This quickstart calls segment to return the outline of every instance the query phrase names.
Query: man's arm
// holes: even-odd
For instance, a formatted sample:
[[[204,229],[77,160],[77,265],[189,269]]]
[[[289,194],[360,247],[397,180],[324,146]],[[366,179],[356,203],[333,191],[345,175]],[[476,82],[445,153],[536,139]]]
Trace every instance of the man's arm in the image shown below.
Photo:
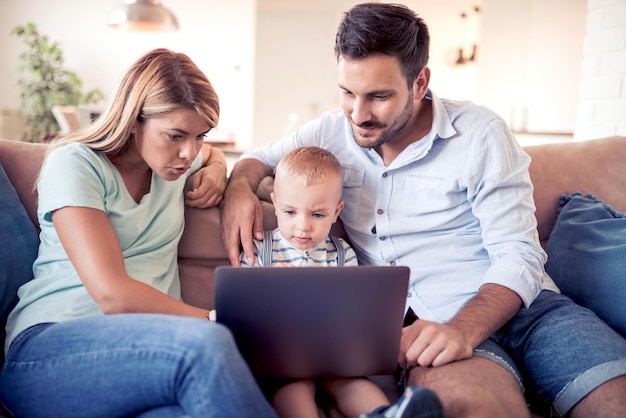
[[[249,158],[240,161],[235,165],[231,173],[224,196],[221,214],[222,240],[230,262],[235,266],[240,266],[239,258],[240,254],[239,243],[243,246],[245,256],[252,262],[254,258],[254,250],[251,238],[263,239],[263,212],[255,191],[260,181],[271,173],[267,166],[258,160]]]
[[[468,358],[472,356],[473,349],[489,337],[517,313],[522,305],[521,298],[514,292],[503,286],[495,284],[484,284],[475,296],[471,299],[467,303],[448,324],[439,324],[422,320],[417,320],[410,326],[403,329],[401,341],[399,361],[400,365],[440,366],[451,362]]]

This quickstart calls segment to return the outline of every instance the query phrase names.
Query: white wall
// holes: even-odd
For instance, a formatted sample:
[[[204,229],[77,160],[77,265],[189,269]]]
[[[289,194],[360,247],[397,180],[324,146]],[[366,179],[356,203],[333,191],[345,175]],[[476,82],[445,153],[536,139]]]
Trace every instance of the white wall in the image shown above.
[[[44,33],[63,45],[69,68],[78,72],[88,88],[100,88],[109,97],[119,78],[131,62],[148,49],[163,46],[185,52],[192,57],[211,79],[221,99],[222,114],[216,135],[236,140],[238,147],[243,149],[264,144],[339,104],[333,48],[335,31],[343,13],[359,0],[163,0],[164,4],[175,12],[181,25],[180,32],[159,34],[117,32],[104,25],[109,12],[124,0],[0,0],[0,103],[0,118],[18,107],[19,95],[14,72],[21,45],[9,32],[16,25],[33,20]],[[549,132],[573,132],[576,121],[587,0],[404,0],[406,4],[424,18],[431,32],[431,86],[438,96],[454,99],[468,99],[492,108],[521,130]],[[474,40],[479,42],[478,61],[461,67],[453,65],[459,46],[468,47]],[[623,4],[624,0],[589,0],[602,4]],[[482,6],[480,15],[471,14],[474,5]],[[461,11],[467,12],[472,21],[460,19]],[[619,13],[606,12],[613,21],[619,18]]]
[[[333,51],[333,42],[337,21],[332,12],[318,11],[269,11],[259,9],[257,27],[255,77],[254,135],[249,145],[257,146],[286,135],[299,125],[316,117],[321,113],[338,105],[337,96],[335,61]]]
[[[584,55],[580,88],[580,98],[575,136],[575,140],[597,138],[616,135],[626,136],[626,0],[589,0],[587,24],[588,30],[584,44]]]
[[[255,101],[253,146],[259,146],[281,137],[300,125],[318,116],[325,111],[339,106],[334,41],[337,28],[344,12],[361,1],[353,0],[319,0],[314,2],[303,0],[258,0],[258,29],[256,47]],[[443,97],[458,99],[470,99],[474,98],[475,76],[475,64],[458,67],[453,65],[459,46],[467,46],[477,40],[479,33],[476,16],[465,26],[460,16],[461,11],[469,11],[482,0],[405,0],[405,4],[417,12],[428,24],[431,36],[430,66],[432,71],[431,86],[437,94]]]
[[[403,3],[415,10],[428,24],[431,36],[430,66],[432,75],[431,88],[440,97],[473,101],[494,109],[518,131],[550,133],[572,133],[575,129],[587,0],[404,0]],[[257,72],[255,78],[255,114],[253,145],[261,145],[283,136],[285,132],[315,117],[328,108],[337,107],[339,91],[336,86],[336,68],[333,52],[335,32],[343,12],[360,1],[258,0]],[[454,65],[459,47],[463,47],[469,56],[471,43],[479,44],[476,62],[460,66]],[[460,19],[461,12],[468,13],[468,20]],[[480,13],[473,13],[473,6],[481,7]],[[289,122],[292,115],[297,115],[296,122]]]
[[[582,53],[582,45],[585,32],[586,0],[483,0],[484,12],[481,39],[481,50],[476,89],[478,102],[495,110],[517,130],[531,132],[572,133],[575,128]]]
[[[155,33],[117,31],[106,26],[107,15],[124,0],[0,0],[0,83],[0,108],[6,113],[19,108],[19,93],[16,70],[18,63],[17,58],[23,48],[20,40],[9,34],[16,25],[34,21],[42,33],[59,42],[63,48],[67,68],[77,72],[83,81],[86,89],[98,88],[103,91],[108,102],[121,76],[132,62],[145,52],[155,47],[165,47],[188,54],[210,79],[220,98],[221,106],[221,118],[215,136],[250,138],[252,130],[254,55],[254,41],[256,21],[256,0],[162,0],[163,4],[176,14],[181,29],[177,32]]]

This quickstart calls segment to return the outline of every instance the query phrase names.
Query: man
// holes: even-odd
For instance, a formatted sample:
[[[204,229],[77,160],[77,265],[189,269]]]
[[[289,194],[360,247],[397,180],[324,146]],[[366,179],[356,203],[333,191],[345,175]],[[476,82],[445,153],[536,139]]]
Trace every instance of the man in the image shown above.
[[[407,302],[408,314],[420,318],[404,328],[398,362],[408,370],[408,384],[430,387],[440,396],[447,416],[520,417],[529,415],[523,391],[539,397],[559,415],[618,417],[626,414],[626,341],[594,315],[560,294],[543,267],[547,257],[538,242],[531,183],[528,173],[529,160],[502,119],[489,110],[469,103],[439,99],[428,87],[431,70],[427,67],[429,38],[426,24],[405,6],[375,3],[357,5],[347,13],[339,27],[335,47],[338,63],[338,83],[341,90],[341,111],[328,112],[283,140],[244,155],[232,172],[225,196],[223,215],[223,238],[230,260],[237,265],[240,241],[248,258],[253,256],[251,236],[261,237],[263,215],[253,191],[264,176],[269,175],[282,155],[298,146],[315,145],[328,149],[338,157],[344,169],[343,199],[347,202],[341,218],[361,264],[406,265],[412,269]]]

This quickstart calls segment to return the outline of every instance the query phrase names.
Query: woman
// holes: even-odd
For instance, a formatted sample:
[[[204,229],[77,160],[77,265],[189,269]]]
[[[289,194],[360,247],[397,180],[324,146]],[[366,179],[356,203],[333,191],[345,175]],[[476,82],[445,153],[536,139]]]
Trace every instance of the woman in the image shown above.
[[[86,130],[60,139],[51,145],[37,183],[39,197],[38,216],[41,229],[39,255],[33,266],[35,279],[20,288],[20,301],[10,315],[7,326],[6,361],[0,379],[2,402],[16,416],[110,417],[123,416],[187,416],[200,417],[229,416],[253,417],[275,416],[237,350],[231,334],[222,326],[209,321],[207,311],[181,302],[177,265],[177,248],[184,225],[184,203],[198,208],[219,205],[225,187],[226,167],[223,153],[204,144],[204,137],[218,123],[219,109],[218,98],[208,79],[186,55],[159,48],[148,53],[134,63],[124,77],[108,110]],[[183,193],[187,177],[192,176],[190,192]]]

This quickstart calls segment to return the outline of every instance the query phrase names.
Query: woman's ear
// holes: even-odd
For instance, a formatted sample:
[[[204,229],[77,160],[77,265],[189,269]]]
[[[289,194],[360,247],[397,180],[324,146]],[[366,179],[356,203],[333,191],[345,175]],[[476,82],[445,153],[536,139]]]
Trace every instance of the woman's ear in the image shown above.
[[[139,123],[140,123],[139,120],[135,120],[132,125],[131,130],[130,132],[132,136],[136,135]]]

